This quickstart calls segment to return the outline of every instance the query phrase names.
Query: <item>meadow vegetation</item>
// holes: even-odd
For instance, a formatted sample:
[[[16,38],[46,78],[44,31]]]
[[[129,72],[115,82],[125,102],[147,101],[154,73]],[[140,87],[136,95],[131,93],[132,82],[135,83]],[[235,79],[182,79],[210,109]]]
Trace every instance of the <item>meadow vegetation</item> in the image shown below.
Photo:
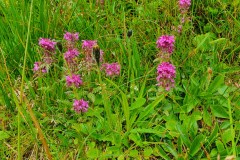
[[[87,0],[0,0],[0,7],[0,159],[119,159],[164,159],[168,160],[175,159],[179,160],[200,159],[239,159],[240,155],[240,17],[240,0],[192,0],[190,6],[181,6],[178,2],[190,0],[124,0],[120,1],[110,0],[99,1]]]

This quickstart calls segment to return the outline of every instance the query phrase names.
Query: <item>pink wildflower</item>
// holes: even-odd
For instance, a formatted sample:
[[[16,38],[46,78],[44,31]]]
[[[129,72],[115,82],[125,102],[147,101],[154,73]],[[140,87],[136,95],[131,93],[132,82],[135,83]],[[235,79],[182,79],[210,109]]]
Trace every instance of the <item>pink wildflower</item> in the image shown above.
[[[160,37],[159,37],[156,43],[157,44],[157,48],[162,49],[163,52],[168,52],[166,53],[172,54],[172,53],[174,49],[175,37],[173,36],[168,35],[164,35]]]
[[[74,33],[66,32],[64,35],[64,39],[68,41],[74,42],[78,40],[79,38],[79,33],[77,32],[78,33]]]
[[[175,82],[174,79],[176,77],[176,73],[175,66],[174,67],[171,63],[167,62],[164,62],[160,64],[157,69],[157,75],[158,75],[156,79],[158,82],[157,86],[162,86],[164,88],[168,91],[170,90],[170,88],[174,87]]]
[[[179,0],[179,6],[181,10],[187,11],[189,8],[191,4],[191,0]]]
[[[55,44],[56,46],[57,42],[55,42],[47,38],[40,38],[39,41],[39,45],[44,49],[47,51],[51,52],[55,51]]]
[[[82,45],[82,49],[89,50],[90,50],[94,47],[93,46],[97,45],[97,41],[95,40],[83,40],[82,43],[83,41]]]
[[[69,49],[64,55],[65,60],[68,62],[72,62],[74,58],[78,56],[79,55],[79,51],[76,49]]]
[[[36,72],[40,69],[40,62],[35,62],[34,65],[33,71]]]
[[[110,63],[106,63],[102,65],[102,68],[105,69],[106,74],[109,76],[119,75],[120,73],[120,65],[118,63],[114,63],[108,64]]]
[[[46,67],[42,67],[41,65],[41,62],[36,62],[35,61],[33,70],[35,73],[38,72],[41,68],[42,73],[46,73],[47,72]]]
[[[71,85],[75,85],[75,87],[81,87],[79,86],[83,84],[83,83],[80,77],[80,75],[71,74],[73,75],[69,76],[66,76],[66,82],[68,87],[73,86]]]
[[[88,101],[84,101],[83,99],[79,100],[74,100],[73,107],[74,110],[78,113],[83,112],[87,112],[88,108],[89,108]]]

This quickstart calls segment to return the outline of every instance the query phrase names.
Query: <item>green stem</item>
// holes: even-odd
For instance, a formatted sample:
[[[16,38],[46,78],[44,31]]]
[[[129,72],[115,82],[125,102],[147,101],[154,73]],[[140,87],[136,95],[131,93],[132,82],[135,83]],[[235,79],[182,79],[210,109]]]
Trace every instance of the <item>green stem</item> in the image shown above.
[[[102,90],[103,102],[107,117],[108,117],[108,122],[110,123],[110,127],[114,126],[113,125],[113,122],[111,114],[111,107],[108,105],[110,104],[109,99],[107,96],[107,94],[105,86],[102,81],[101,73],[99,67],[97,67],[98,77],[99,75],[99,81],[102,88]]]
[[[20,105],[23,105],[23,89],[24,83],[25,71],[26,65],[27,53],[29,41],[30,34],[31,20],[32,14],[33,4],[34,0],[32,0],[30,8],[30,12],[28,24],[28,29],[26,42],[24,56],[24,62],[23,66],[21,83],[20,94]],[[20,113],[20,107],[18,107],[18,160],[22,159],[21,156],[20,137],[20,120],[21,122]]]
[[[233,155],[237,156],[236,155],[236,151],[234,137],[235,139],[235,132],[233,126],[233,121],[231,107],[230,101],[228,98],[228,107],[229,111],[230,125],[231,132],[232,144]]]

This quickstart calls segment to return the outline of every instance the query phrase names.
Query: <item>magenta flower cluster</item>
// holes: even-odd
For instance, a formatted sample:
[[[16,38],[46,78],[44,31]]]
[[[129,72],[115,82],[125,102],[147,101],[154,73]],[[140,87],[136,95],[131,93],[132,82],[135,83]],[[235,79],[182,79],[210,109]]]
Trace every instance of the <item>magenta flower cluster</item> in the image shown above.
[[[66,41],[66,46],[67,50],[64,54],[64,57],[67,63],[69,68],[73,71],[75,67],[76,61],[74,60],[79,54],[79,52],[77,48],[76,47],[75,42],[79,40],[79,33],[73,33],[67,32],[64,34],[64,38]]]
[[[78,113],[83,112],[87,112],[87,111],[89,107],[88,102],[82,99],[78,100],[74,100],[73,106],[74,110]]]
[[[164,35],[160,37],[159,37],[156,43],[157,44],[157,48],[161,49],[163,51],[161,52],[172,54],[172,53],[174,50],[175,37],[173,36],[168,35]]]
[[[71,42],[74,42],[79,40],[79,33],[74,33],[66,32],[64,35],[64,39]]]
[[[73,86],[77,87],[77,88],[81,86],[83,83],[81,79],[80,75],[73,74],[70,76],[66,76],[66,82],[68,87]]]
[[[47,38],[40,38],[39,41],[39,45],[42,49],[43,50],[43,54],[41,58],[42,60],[43,61],[35,62],[34,65],[33,69],[34,73],[45,73],[49,70],[48,69],[51,65],[54,58],[54,57],[53,53],[54,54],[56,49],[55,47],[57,43],[57,42],[54,41]]]
[[[69,49],[66,53],[65,51],[64,57],[66,61],[66,63],[67,61],[69,65],[70,64],[74,62],[74,58],[75,58],[80,54],[78,50],[74,48],[75,49]]]
[[[45,51],[51,52],[55,51],[55,46],[57,43],[47,38],[40,38],[39,41],[39,46],[41,46],[44,50],[45,48]]]
[[[156,79],[158,83],[157,84],[157,85],[162,87],[167,91],[174,87],[174,82],[175,84],[174,78],[176,77],[176,73],[175,68],[170,62],[163,62],[157,67],[157,77]],[[157,48],[159,48],[163,54],[161,54],[161,58],[164,60],[169,60],[171,54],[173,53],[174,49],[175,41],[175,37],[172,35],[164,35],[160,37],[159,37],[156,43],[157,44]],[[164,54],[167,53],[166,57]]]
[[[111,76],[119,75],[120,74],[120,70],[121,68],[119,64],[117,63],[106,63],[102,65],[102,69],[104,69],[106,73],[106,75]]]
[[[179,0],[179,8],[182,10],[187,11],[189,8],[191,4],[191,0]]]
[[[79,33],[65,32],[64,37],[63,35],[64,41],[64,46],[65,50],[63,56],[65,60],[68,71],[68,75],[65,75],[66,82],[66,86],[73,89],[78,88],[83,85],[82,76],[78,74],[79,66],[83,66],[84,63],[87,69],[94,65],[94,63],[99,62],[103,63],[103,57],[104,53],[97,45],[97,40],[82,40],[82,52],[85,57],[84,59],[85,63],[79,60],[78,56],[80,55],[80,51],[78,49],[76,44],[79,39]],[[41,71],[42,73],[46,73],[51,65],[55,60],[56,47],[57,43],[53,40],[46,38],[39,38],[39,46],[43,49],[43,54],[42,61],[35,62],[33,69],[34,73]],[[115,76],[120,74],[120,68],[121,70],[120,64],[116,63],[104,63],[101,67],[106,73],[107,76]],[[73,103],[73,109],[78,113],[85,112],[88,110],[89,106],[88,102],[83,99],[77,100],[76,98]],[[98,55],[98,61],[96,61],[96,56],[94,55]],[[97,47],[99,49],[94,51]]]
[[[97,45],[97,41],[95,40],[83,40],[82,43],[82,49],[87,50],[92,50],[93,46]]]
[[[156,79],[158,83],[158,84],[156,85],[161,86],[167,91],[174,87],[174,82],[175,84],[174,78],[176,77],[176,73],[175,68],[170,62],[162,62],[157,68],[157,77]],[[168,35],[164,35],[160,37],[159,37],[156,43],[157,43],[157,48],[158,48],[164,53],[168,53],[168,55],[167,59],[171,58],[170,57],[170,56],[174,50],[175,37],[173,36]],[[162,58],[164,59],[163,56]]]
[[[164,88],[168,91],[172,88],[174,87],[175,83],[174,77],[175,78],[176,78],[176,74],[175,65],[174,67],[171,63],[167,62],[162,62],[157,68],[157,76],[156,80],[158,81],[158,86],[162,86]]]
[[[66,76],[66,83],[67,87],[74,87],[78,88],[83,85],[83,82],[80,76],[81,75],[76,74],[77,62],[77,57],[78,57],[80,53],[77,48],[76,45],[76,43],[79,39],[79,33],[73,33],[67,32],[64,34],[64,38],[66,41],[66,46],[67,50],[64,54],[64,58],[68,65],[68,67],[71,73],[69,73],[71,74]],[[88,107],[88,102],[82,99],[80,100],[74,100],[73,104],[73,108],[77,113],[86,112],[89,106]]]

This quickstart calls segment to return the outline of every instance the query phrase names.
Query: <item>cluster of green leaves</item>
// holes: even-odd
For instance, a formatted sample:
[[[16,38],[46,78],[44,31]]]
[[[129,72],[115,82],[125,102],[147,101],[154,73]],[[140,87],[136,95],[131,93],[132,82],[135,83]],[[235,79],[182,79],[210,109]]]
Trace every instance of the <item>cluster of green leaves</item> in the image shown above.
[[[6,0],[0,2],[0,50],[1,54],[0,63],[0,123],[2,123],[0,134],[0,157],[6,158],[15,158],[17,154],[17,140],[21,142],[21,155],[25,158],[35,157],[37,159],[43,158],[43,150],[25,103],[21,105],[18,101],[20,88],[20,79],[24,78],[24,93],[31,105],[45,135],[52,155],[56,159],[180,159],[216,159],[219,154],[221,159],[229,155],[240,155],[239,139],[240,135],[240,98],[239,87],[232,84],[227,84],[227,80],[239,84],[239,55],[240,3],[236,0],[232,3],[228,1],[198,1],[192,0],[192,5],[188,14],[190,20],[185,23],[181,35],[170,29],[180,24],[181,16],[178,9],[177,1],[160,0],[148,1],[114,1],[106,0],[104,5],[98,5],[93,1],[64,0],[34,1],[24,1]],[[40,60],[37,45],[39,37],[54,38],[61,43],[64,31],[79,32],[81,40],[88,39],[97,39],[98,43],[105,53],[105,61],[118,61],[122,67],[120,77],[108,78],[96,71],[83,75],[84,86],[76,92],[90,101],[90,108],[88,112],[83,114],[77,114],[71,111],[74,94],[66,88],[64,75],[61,61],[53,66],[48,74],[37,78],[33,76],[32,69],[34,61]],[[176,48],[172,58],[177,70],[176,88],[169,92],[164,92],[156,86],[155,75],[157,65],[154,61],[157,51],[155,44],[157,37],[163,34],[174,34],[176,38]],[[30,7],[31,3],[33,3],[29,45],[27,57],[26,76],[21,77],[23,66],[24,52],[26,48],[26,38]],[[17,130],[19,125],[16,113],[21,112],[20,130]],[[127,34],[129,29],[133,29],[133,36],[128,39]],[[61,60],[62,54],[58,50],[58,55]],[[20,104],[20,110],[16,108]],[[22,136],[17,136],[18,132]]]

